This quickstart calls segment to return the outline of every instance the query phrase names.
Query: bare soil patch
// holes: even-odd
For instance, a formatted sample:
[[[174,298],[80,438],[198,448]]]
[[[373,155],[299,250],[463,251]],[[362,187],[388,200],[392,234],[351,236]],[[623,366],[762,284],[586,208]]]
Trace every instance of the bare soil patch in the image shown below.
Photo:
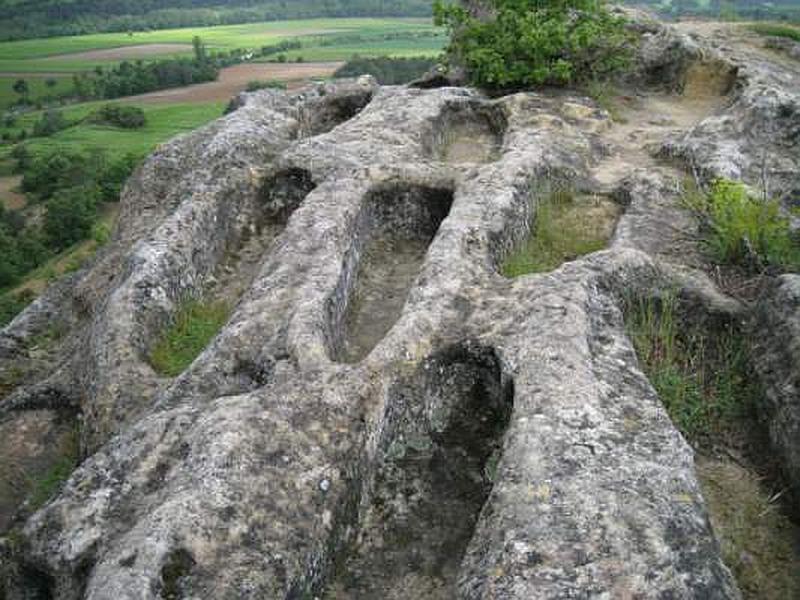
[[[160,104],[165,103],[203,103],[219,101],[226,101],[246,88],[248,82],[255,80],[278,80],[286,82],[291,89],[304,84],[311,78],[331,76],[343,63],[339,62],[322,62],[318,63],[253,63],[236,65],[222,70],[217,81],[155,92],[126,98],[126,101]]]
[[[127,46],[55,55],[42,59],[55,62],[70,60],[108,60],[108,61],[129,59],[146,58],[167,54],[191,51],[193,47],[189,44],[167,43],[160,43],[156,44],[148,44]]]
[[[14,176],[12,177],[0,177],[0,202],[7,210],[18,210],[26,207],[26,200],[24,195],[16,191],[21,183],[21,176]]]

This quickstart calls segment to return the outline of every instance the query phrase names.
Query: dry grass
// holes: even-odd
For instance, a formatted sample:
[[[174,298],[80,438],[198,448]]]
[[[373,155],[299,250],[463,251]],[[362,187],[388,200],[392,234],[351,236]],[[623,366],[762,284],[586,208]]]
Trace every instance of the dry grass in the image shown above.
[[[697,462],[697,470],[703,493],[709,509],[714,530],[720,541],[724,561],[733,572],[745,599],[772,600],[786,600],[800,597],[800,560],[797,545],[800,540],[800,532],[781,511],[776,498],[765,489],[761,481],[750,471],[729,460],[724,461],[700,456]]]

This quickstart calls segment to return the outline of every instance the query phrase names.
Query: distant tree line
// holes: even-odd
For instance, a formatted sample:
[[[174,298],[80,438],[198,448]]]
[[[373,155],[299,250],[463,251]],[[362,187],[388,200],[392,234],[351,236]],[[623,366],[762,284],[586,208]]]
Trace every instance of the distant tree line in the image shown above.
[[[242,49],[229,52],[208,53],[200,37],[195,37],[193,42],[194,56],[190,58],[179,58],[150,61],[123,61],[115,66],[108,68],[98,66],[92,71],[74,74],[72,80],[72,87],[46,97],[50,102],[54,100],[65,102],[72,100],[112,99],[175,87],[216,80],[222,67],[241,62],[245,53]],[[19,96],[16,104],[23,107],[43,104],[42,99],[32,100],[29,83],[24,79],[19,79],[13,85],[13,89]]]
[[[277,20],[319,17],[394,16],[428,16],[432,13],[430,0],[231,0],[227,2],[220,0],[27,0],[22,8],[17,0],[0,0],[0,40],[6,40],[67,35],[76,35],[99,32],[124,32],[183,27],[211,26]]]
[[[355,56],[333,74],[336,78],[355,77],[366,74],[374,76],[381,85],[395,85],[404,84],[419,78],[430,70],[437,62],[436,58],[428,57],[392,58],[388,57],[366,58]]]

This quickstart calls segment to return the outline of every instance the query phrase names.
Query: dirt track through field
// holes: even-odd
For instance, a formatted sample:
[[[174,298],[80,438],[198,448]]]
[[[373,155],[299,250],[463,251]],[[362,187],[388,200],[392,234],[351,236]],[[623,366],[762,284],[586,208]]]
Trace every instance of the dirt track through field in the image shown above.
[[[340,62],[326,62],[324,63],[253,63],[236,65],[222,70],[217,81],[178,88],[158,91],[138,96],[126,97],[125,101],[157,104],[204,103],[218,101],[226,101],[246,88],[248,82],[253,81],[279,80],[287,83],[290,88],[294,88],[315,77],[329,77],[344,63]]]
[[[147,58],[191,51],[193,47],[189,44],[165,43],[126,46],[55,55],[42,59],[51,62],[82,60],[105,60],[112,61],[130,59]]]

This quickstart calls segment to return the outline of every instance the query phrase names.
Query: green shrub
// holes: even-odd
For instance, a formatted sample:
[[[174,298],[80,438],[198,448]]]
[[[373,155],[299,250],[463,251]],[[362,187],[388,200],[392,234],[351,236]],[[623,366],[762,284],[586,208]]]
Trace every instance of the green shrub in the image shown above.
[[[599,0],[491,0],[494,17],[484,19],[474,18],[464,7],[437,0],[434,11],[437,24],[447,26],[451,37],[449,53],[463,64],[474,83],[491,88],[522,88],[537,85],[564,85],[604,78],[625,67],[630,59],[629,38],[622,19],[611,15]]]
[[[163,335],[150,354],[150,361],[155,370],[160,374],[173,377],[183,372],[203,350],[227,321],[230,311],[227,305],[220,302],[207,304],[197,301],[189,301],[178,311],[173,324]]]
[[[94,242],[100,246],[105,245],[109,240],[111,236],[111,230],[110,226],[104,223],[99,222],[94,224],[91,231],[91,237]]]
[[[758,23],[750,26],[751,30],[761,35],[775,37],[787,38],[800,43],[800,27],[785,25],[774,23]]]
[[[18,294],[6,294],[0,296],[0,327],[3,327],[9,323],[33,301],[34,295],[29,291],[25,291]]]
[[[69,127],[70,123],[65,119],[63,113],[57,110],[47,110],[38,121],[34,124],[32,136],[37,137],[48,137],[56,133]]]
[[[437,64],[437,59],[432,57],[385,57],[365,58],[354,56],[334,73],[335,78],[355,77],[366,74],[372,75],[380,85],[394,85],[405,84],[421,77]]]
[[[247,82],[246,91],[249,92],[253,92],[264,89],[278,89],[283,90],[287,89],[287,85],[285,82],[278,80],[267,80],[263,81],[255,80]]]
[[[58,250],[62,250],[77,242],[87,238],[91,232],[97,216],[97,210],[101,197],[100,189],[94,183],[65,189],[57,192],[46,204],[46,211],[44,219],[44,230],[48,237],[51,247]]]
[[[716,180],[707,194],[697,194],[687,200],[689,205],[706,217],[708,228],[708,233],[705,243],[715,259],[723,263],[752,266],[754,261],[763,263],[759,266],[770,266],[782,269],[797,269],[800,265],[800,245],[790,229],[788,219],[782,216],[779,202],[774,200],[762,200],[751,196],[743,184],[726,180]]]
[[[108,104],[89,115],[88,120],[93,123],[109,125],[125,129],[138,129],[146,126],[146,118],[145,113],[141,108],[116,104]]]

